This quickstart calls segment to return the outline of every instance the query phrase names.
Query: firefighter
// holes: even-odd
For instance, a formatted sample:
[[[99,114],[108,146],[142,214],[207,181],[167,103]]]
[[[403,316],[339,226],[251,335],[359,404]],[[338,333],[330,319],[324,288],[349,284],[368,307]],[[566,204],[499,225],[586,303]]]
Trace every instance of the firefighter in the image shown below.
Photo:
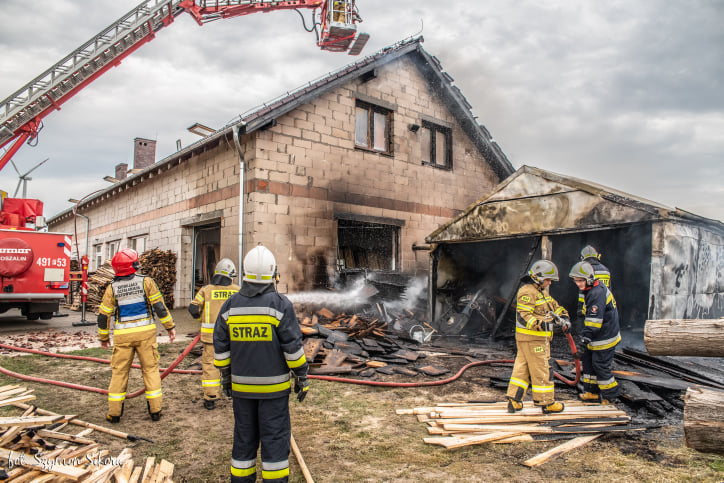
[[[600,280],[604,285],[610,288],[610,271],[605,265],[600,262],[601,254],[591,245],[587,245],[580,251],[580,260],[589,262],[593,268],[596,279]],[[578,295],[578,302],[575,321],[573,325],[573,333],[580,335],[584,325],[585,311],[584,294],[581,290]]]
[[[516,337],[517,353],[507,392],[508,404],[507,409],[511,414],[523,408],[523,399],[528,388],[530,387],[534,404],[542,408],[543,413],[558,413],[564,411],[564,404],[555,401],[551,367],[549,363],[550,353],[550,340],[553,336],[553,323],[559,323],[563,331],[571,329],[567,311],[550,296],[548,290],[553,281],[559,281],[558,270],[555,264],[547,260],[539,260],[532,265],[526,276],[521,279],[524,285],[518,290],[517,297],[516,324]]]
[[[215,365],[220,369],[222,389],[228,396],[232,396],[235,425],[232,451],[231,482],[256,482],[257,450],[261,442],[262,477],[266,481],[288,481],[291,429],[288,400],[294,377],[294,391],[299,402],[303,402],[308,390],[307,373],[308,367],[303,348],[301,331],[291,302],[276,290],[275,283],[278,279],[274,254],[263,246],[259,245],[248,252],[243,262],[242,288],[222,305],[214,330]]]
[[[168,332],[170,343],[175,340],[174,322],[153,279],[135,273],[140,268],[137,251],[126,248],[116,253],[110,262],[116,275],[105,291],[99,310],[97,321],[99,337],[103,348],[109,348],[111,318],[115,316],[111,362],[112,375],[108,391],[109,410],[105,418],[112,423],[118,423],[122,415],[128,382],[129,373],[136,352],[141,365],[148,410],[152,421],[160,421],[162,405],[161,380],[158,367],[159,356],[154,317],[154,311]]]
[[[215,322],[222,304],[241,288],[232,281],[237,275],[235,265],[230,259],[224,258],[217,264],[210,284],[201,288],[188,307],[188,310],[192,317],[201,321],[201,341],[203,346],[202,359],[202,375],[201,380],[204,398],[204,407],[209,410],[213,410],[220,393],[220,374],[214,363],[214,357],[213,334]]]
[[[611,288],[610,281],[611,275],[609,269],[600,261],[601,255],[593,246],[587,244],[581,251],[580,257],[581,261],[589,262],[593,267],[596,279],[600,280],[605,286]]]
[[[581,261],[574,265],[569,274],[578,288],[585,295],[584,314],[585,318],[582,334],[582,343],[578,351],[582,360],[582,378],[584,393],[579,395],[580,399],[590,402],[599,402],[603,404],[608,404],[619,396],[620,389],[612,373],[612,365],[616,346],[621,340],[619,329],[619,321],[615,298],[607,286],[595,277],[595,269],[588,261]]]

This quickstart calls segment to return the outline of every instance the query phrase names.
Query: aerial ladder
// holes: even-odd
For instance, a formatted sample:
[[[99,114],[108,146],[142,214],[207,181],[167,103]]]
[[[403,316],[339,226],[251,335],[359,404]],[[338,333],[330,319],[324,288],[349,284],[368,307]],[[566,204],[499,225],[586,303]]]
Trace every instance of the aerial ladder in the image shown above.
[[[314,9],[312,30],[317,33],[317,44],[322,50],[334,52],[347,52],[351,55],[359,55],[370,36],[365,33],[357,33],[356,23],[361,22],[354,0],[288,0],[282,1],[248,0],[145,0],[126,14],[0,103],[0,148],[10,145],[0,159],[0,171],[24,143],[35,141],[42,126],[42,120],[85,87],[146,43],[154,39],[156,32],[172,24],[175,18],[183,12],[189,13],[200,26],[212,21],[246,15],[260,12],[264,13],[279,10]]]

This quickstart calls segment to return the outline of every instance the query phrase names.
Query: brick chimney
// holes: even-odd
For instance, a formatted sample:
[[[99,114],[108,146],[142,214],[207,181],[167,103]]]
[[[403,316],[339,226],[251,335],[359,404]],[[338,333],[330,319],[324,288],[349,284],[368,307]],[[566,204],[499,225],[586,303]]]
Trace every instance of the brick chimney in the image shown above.
[[[127,163],[120,163],[115,166],[115,177],[118,181],[123,180],[127,177],[128,165]]]
[[[155,155],[156,141],[142,138],[134,138],[134,169],[142,169],[152,165],[155,163]]]

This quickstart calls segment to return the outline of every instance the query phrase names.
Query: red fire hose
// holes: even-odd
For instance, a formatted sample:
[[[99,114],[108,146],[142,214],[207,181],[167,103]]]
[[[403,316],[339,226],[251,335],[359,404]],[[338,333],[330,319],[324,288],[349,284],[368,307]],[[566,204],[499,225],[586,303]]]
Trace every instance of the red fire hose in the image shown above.
[[[581,365],[580,358],[578,354],[576,345],[570,333],[571,332],[564,332],[565,335],[568,341],[575,364],[575,371],[576,375],[575,379],[571,381],[558,373],[554,371],[554,377],[570,386],[575,386],[579,383],[581,376]]]
[[[56,385],[62,387],[87,391],[107,395],[109,390],[87,386],[24,375],[6,369],[0,365],[0,373],[22,380]],[[103,359],[81,356],[70,356],[62,354],[50,353],[45,353],[31,349],[18,348],[11,346],[0,344],[0,347],[27,352],[38,353],[51,356],[93,361],[107,363],[111,362]],[[176,360],[160,374],[163,380],[169,373],[173,372],[176,366],[184,359],[197,343],[200,338],[200,334],[198,334]],[[133,398],[145,393],[145,387],[126,396],[126,399]]]
[[[317,375],[308,375],[310,379],[324,380],[326,381],[385,387],[419,387],[443,385],[455,381],[468,369],[472,367],[497,363],[513,363],[514,359],[498,359],[494,360],[475,361],[464,366],[453,376],[441,380],[405,383],[385,381],[375,381]],[[85,390],[102,394],[108,394],[107,390],[93,387],[80,385],[23,375],[6,369],[0,366],[0,373],[22,380],[52,384],[73,389]],[[109,360],[85,356],[80,356],[52,353],[0,344],[1,348],[57,357],[105,363],[110,363]],[[576,375],[575,380],[570,380],[554,371],[554,375],[557,379],[571,386],[577,385],[581,376],[581,363],[577,356],[577,348],[570,333],[565,333],[575,361]],[[199,370],[175,370],[176,366],[185,358],[199,340],[201,334],[198,334],[180,356],[167,368],[162,373],[160,378],[164,379],[170,372],[188,374],[201,374]],[[129,394],[126,398],[132,398],[144,393],[145,388]],[[131,367],[140,368],[136,363]]]

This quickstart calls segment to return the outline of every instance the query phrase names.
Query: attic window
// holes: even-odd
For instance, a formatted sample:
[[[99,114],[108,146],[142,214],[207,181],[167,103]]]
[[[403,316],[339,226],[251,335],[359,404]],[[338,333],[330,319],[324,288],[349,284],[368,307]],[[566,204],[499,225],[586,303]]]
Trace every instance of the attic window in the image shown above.
[[[392,111],[376,105],[357,100],[356,104],[355,125],[355,147],[370,150],[386,154],[392,154],[391,132],[392,118]]]
[[[420,131],[421,149],[421,159],[423,164],[450,170],[452,169],[452,129],[423,120]]]

